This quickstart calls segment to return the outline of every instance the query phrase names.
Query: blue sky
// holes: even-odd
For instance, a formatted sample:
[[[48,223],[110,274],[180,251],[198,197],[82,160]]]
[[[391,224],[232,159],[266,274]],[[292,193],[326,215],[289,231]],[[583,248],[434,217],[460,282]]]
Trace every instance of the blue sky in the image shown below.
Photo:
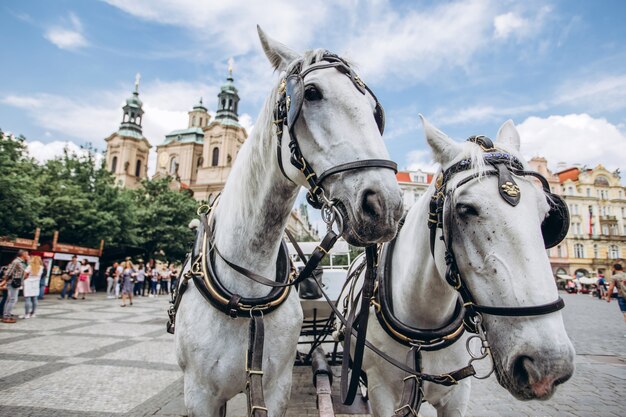
[[[235,82],[240,91],[241,122],[250,129],[276,76],[263,54],[256,35],[257,22],[271,36],[298,51],[323,47],[354,61],[361,76],[376,93],[387,112],[386,142],[392,158],[403,168],[433,169],[417,114],[421,113],[457,141],[476,133],[494,137],[500,125],[510,117],[518,126],[525,156],[544,155],[554,169],[558,163],[596,165],[602,162],[608,169],[626,168],[626,1],[438,1],[330,0],[326,1],[168,0],[32,0],[0,4],[0,40],[3,62],[0,68],[0,129],[25,136],[30,140],[32,153],[42,160],[59,153],[68,142],[79,145],[89,142],[104,150],[104,138],[117,129],[121,118],[121,105],[132,90],[136,72],[142,73],[140,92],[145,105],[144,133],[154,146],[160,144],[168,131],[186,127],[186,113],[202,95],[210,110],[215,110],[217,90],[227,74],[228,59],[233,56]]]

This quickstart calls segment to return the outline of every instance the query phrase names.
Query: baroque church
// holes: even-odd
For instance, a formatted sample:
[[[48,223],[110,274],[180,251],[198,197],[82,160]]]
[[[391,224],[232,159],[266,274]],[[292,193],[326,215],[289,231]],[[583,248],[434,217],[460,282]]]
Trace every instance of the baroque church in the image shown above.
[[[156,147],[157,159],[154,179],[172,177],[172,188],[189,190],[197,201],[212,201],[222,190],[240,149],[247,138],[247,132],[239,122],[238,114],[239,98],[232,74],[232,68],[229,68],[228,76],[218,95],[217,108],[214,119],[210,115],[201,98],[188,114],[188,126],[184,129],[175,130],[166,135],[164,142]],[[142,132],[143,103],[139,97],[139,75],[136,76],[135,89],[124,105],[122,121],[118,130],[105,139],[107,144],[106,165],[113,174],[117,185],[127,188],[135,189],[141,187],[141,181],[148,178],[148,156],[152,146]],[[292,212],[288,222],[288,227],[295,236],[314,240],[318,238],[309,221],[305,204]]]

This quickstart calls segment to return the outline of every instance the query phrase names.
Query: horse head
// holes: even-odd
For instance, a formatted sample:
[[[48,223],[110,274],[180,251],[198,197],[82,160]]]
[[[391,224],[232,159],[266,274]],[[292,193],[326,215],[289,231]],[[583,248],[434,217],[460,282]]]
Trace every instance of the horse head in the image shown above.
[[[336,208],[343,221],[342,234],[349,243],[360,246],[389,240],[395,236],[402,209],[401,193],[394,173],[395,165],[391,162],[382,138],[384,126],[384,112],[376,98],[345,60],[324,50],[309,51],[302,56],[269,37],[259,27],[259,36],[266,55],[275,69],[280,72],[279,82],[274,91],[277,134],[278,163],[285,177],[292,182],[309,190],[309,201],[320,206],[328,203]]]
[[[554,302],[558,295],[546,249],[563,238],[563,234],[556,240],[553,230],[545,225],[554,223],[567,232],[567,219],[560,218],[554,207],[558,197],[551,195],[545,182],[543,188],[538,185],[519,151],[520,137],[513,123],[509,120],[500,127],[495,144],[488,139],[458,144],[423,119],[427,140],[444,172],[453,173],[448,176],[444,175],[446,198],[443,215],[443,236],[446,241],[444,245],[436,245],[434,255],[440,275],[445,276],[447,268],[443,252],[447,250],[454,258],[461,278],[476,305],[515,308],[559,304]],[[517,314],[511,317],[484,311],[480,316],[491,348],[498,382],[518,399],[547,399],[554,393],[556,386],[570,378],[573,373],[574,348],[566,333],[561,314],[556,307],[545,314]],[[468,168],[457,169],[461,160]]]

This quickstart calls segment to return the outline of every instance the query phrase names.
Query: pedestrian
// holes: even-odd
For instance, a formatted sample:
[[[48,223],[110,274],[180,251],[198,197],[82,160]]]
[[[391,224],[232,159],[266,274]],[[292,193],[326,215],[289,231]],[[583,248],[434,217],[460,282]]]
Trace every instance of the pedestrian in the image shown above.
[[[126,260],[123,264],[121,287],[122,301],[121,307],[126,307],[126,296],[128,296],[130,305],[133,305],[132,301],[133,291],[133,281],[136,277],[136,273],[130,260]]]
[[[6,301],[8,297],[7,282],[7,277],[5,277],[5,273],[8,269],[8,265],[7,265],[0,267],[0,289],[2,294],[0,302],[0,316],[4,310],[4,308]]]
[[[606,283],[606,281],[603,275],[599,275],[599,277],[597,281],[597,295],[599,299],[601,299],[605,298],[607,290]]]
[[[46,279],[48,275],[47,273],[47,269],[45,263],[44,263],[42,267],[42,272],[40,280],[39,292],[38,296],[38,300],[42,300],[44,299],[46,283]]]
[[[118,265],[118,263],[114,261],[113,265],[109,266],[105,271],[105,276],[107,280],[107,298],[110,299],[114,298],[114,294],[115,276]]]
[[[136,278],[133,291],[133,295],[136,296],[140,296],[142,288],[144,285],[146,274],[146,270],[143,264],[144,263],[140,263],[136,271]]]
[[[617,288],[617,296],[618,304],[623,315],[624,320],[626,323],[626,273],[624,273],[623,268],[621,264],[617,263],[613,265],[613,271],[608,291],[606,296],[607,302],[611,302],[611,297],[614,288]]]
[[[20,318],[28,319],[35,316],[40,290],[40,284],[44,270],[43,263],[39,256],[33,256],[30,260],[28,267],[26,268],[25,275],[23,293],[25,304],[25,312],[24,316],[20,316]]]
[[[79,266],[76,255],[73,255],[70,262],[66,265],[65,272],[69,278],[64,280],[63,287],[59,299],[64,299],[67,295],[68,299],[71,295],[74,298],[73,294],[75,290],[77,277],[79,273]]]
[[[74,294],[73,299],[77,299],[78,295],[82,293],[82,299],[85,300],[85,294],[90,293],[90,281],[93,274],[93,270],[87,259],[83,259],[79,268],[79,272],[78,283]]]
[[[150,293],[149,296],[152,297],[158,297],[158,293],[159,289],[158,287],[159,283],[158,284],[159,278],[159,273],[158,269],[155,264],[151,271],[150,289]]]
[[[171,284],[170,289],[173,294],[175,292],[173,291],[177,288],[178,278],[179,273],[177,268],[175,267],[173,267],[171,273]]]
[[[114,288],[115,293],[115,297],[116,299],[120,298],[120,289],[124,267],[123,266],[124,262],[121,262],[117,267],[116,272],[115,270],[114,280],[115,290]]]
[[[164,294],[169,294],[171,275],[171,270],[169,265],[163,269],[160,273],[161,285],[161,292]]]
[[[12,310],[17,302],[19,289],[21,288],[25,274],[25,272],[29,258],[29,253],[25,250],[19,250],[16,257],[9,266],[5,274],[7,278],[6,281],[6,285],[8,292],[7,300],[4,307],[2,322],[5,323],[15,323],[16,321],[14,317],[12,317]]]

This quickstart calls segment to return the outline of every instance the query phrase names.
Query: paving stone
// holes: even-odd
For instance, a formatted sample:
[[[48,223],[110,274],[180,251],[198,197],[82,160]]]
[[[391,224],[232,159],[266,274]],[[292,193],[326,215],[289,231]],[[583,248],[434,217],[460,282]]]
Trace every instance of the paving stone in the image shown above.
[[[154,325],[133,324],[123,323],[98,323],[88,327],[80,329],[80,333],[89,335],[110,336],[121,336],[126,337],[141,336],[159,330],[158,326]]]
[[[29,406],[35,404],[45,404],[46,408],[91,412],[125,413],[157,394],[164,388],[180,377],[180,372],[126,368],[107,366],[77,365],[2,391],[0,399],[0,405]]]
[[[177,365],[175,354],[171,341],[154,340],[135,344],[129,347],[115,351],[101,357],[104,359],[120,359],[143,362],[153,362]]]
[[[22,354],[57,356],[73,356],[117,342],[104,337],[93,337],[87,338],[79,336],[61,335],[53,335],[44,337],[36,337],[7,344],[0,345],[0,353],[14,353],[18,352]]]
[[[29,361],[11,360],[4,360],[0,359],[0,378],[4,378],[10,375],[18,373],[33,368],[46,364],[46,362]]]

